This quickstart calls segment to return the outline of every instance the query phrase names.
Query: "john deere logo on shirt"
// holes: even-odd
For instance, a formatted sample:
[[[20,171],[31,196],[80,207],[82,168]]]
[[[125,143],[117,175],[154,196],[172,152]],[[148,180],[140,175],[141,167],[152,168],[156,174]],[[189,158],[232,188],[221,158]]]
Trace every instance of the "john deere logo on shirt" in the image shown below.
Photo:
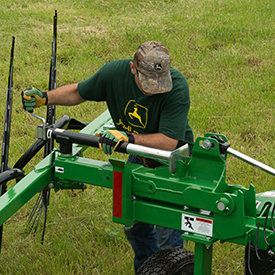
[[[145,129],[147,125],[148,115],[148,109],[143,106],[139,104],[137,104],[134,100],[130,100],[126,106],[125,110],[124,112],[126,117],[129,124],[135,127],[137,127]]]

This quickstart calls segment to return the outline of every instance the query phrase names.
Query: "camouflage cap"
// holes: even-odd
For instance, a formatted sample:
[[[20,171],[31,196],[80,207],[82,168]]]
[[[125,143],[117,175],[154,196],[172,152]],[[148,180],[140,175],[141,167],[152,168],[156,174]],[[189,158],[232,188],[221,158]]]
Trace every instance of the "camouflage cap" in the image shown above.
[[[162,44],[158,42],[154,41],[147,41],[140,45],[136,51],[134,57],[133,61],[137,71],[138,71],[138,75],[139,81],[143,90],[149,94],[156,94],[161,93],[168,92],[172,90],[172,81],[170,71],[170,66],[171,62],[169,54],[167,48]]]

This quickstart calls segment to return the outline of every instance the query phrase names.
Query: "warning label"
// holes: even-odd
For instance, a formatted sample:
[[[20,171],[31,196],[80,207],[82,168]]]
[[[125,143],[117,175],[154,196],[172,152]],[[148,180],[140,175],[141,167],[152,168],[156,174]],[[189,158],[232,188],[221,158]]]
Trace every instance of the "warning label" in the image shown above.
[[[264,193],[260,196],[272,197],[275,197],[275,192],[273,191],[268,191]]]
[[[182,214],[182,218],[181,229],[184,231],[193,232],[191,233],[196,233],[212,237],[213,235],[213,222],[212,220],[198,217],[184,214]]]

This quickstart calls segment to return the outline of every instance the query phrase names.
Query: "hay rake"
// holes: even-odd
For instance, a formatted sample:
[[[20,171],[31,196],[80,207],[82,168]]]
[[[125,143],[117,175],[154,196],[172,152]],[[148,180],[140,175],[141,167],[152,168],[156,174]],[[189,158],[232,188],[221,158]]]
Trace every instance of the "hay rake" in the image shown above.
[[[184,274],[207,275],[211,274],[213,244],[217,241],[235,243],[245,246],[244,274],[274,274],[275,231],[274,224],[275,200],[275,190],[256,194],[253,184],[248,189],[239,185],[230,185],[226,183],[226,161],[229,154],[274,176],[274,169],[231,148],[225,135],[209,133],[202,137],[197,138],[191,156],[186,145],[172,152],[140,146],[133,144],[123,143],[117,148],[118,152],[149,157],[162,162],[163,166],[154,169],[112,158],[106,162],[83,157],[83,152],[89,147],[98,147],[99,138],[94,133],[114,127],[108,110],[90,123],[83,123],[65,115],[55,122],[55,110],[53,106],[49,107],[47,121],[37,127],[37,141],[23,154],[12,168],[7,166],[8,145],[10,120],[14,39],[13,37],[12,55],[8,88],[7,105],[3,143],[0,183],[2,192],[0,199],[0,225],[2,225],[28,201],[38,193],[38,197],[29,220],[32,228],[36,231],[38,219],[44,214],[44,226],[41,240],[43,243],[50,190],[58,191],[64,189],[85,189],[87,184],[97,185],[113,190],[113,221],[129,227],[138,222],[152,223],[158,225],[184,231],[182,238],[195,243],[195,253],[176,248],[161,250],[148,259],[139,269],[138,274]],[[56,14],[55,12],[53,52],[49,88],[53,90],[56,86]],[[29,173],[25,175],[23,168],[36,153],[45,146],[44,159]],[[6,182],[17,178],[17,183],[6,192]],[[54,141],[59,145],[54,149]],[[79,132],[69,131],[76,128]]]

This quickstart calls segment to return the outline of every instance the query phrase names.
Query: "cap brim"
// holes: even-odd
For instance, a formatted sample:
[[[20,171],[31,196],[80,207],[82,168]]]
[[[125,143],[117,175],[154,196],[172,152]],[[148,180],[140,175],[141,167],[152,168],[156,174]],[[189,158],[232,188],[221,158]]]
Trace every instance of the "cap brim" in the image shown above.
[[[171,75],[169,70],[168,74],[163,75],[153,78],[155,77],[149,77],[143,74],[139,71],[139,75],[138,76],[140,84],[144,92],[145,92],[149,94],[158,94],[167,92],[171,91],[173,86],[172,84],[172,80]]]

